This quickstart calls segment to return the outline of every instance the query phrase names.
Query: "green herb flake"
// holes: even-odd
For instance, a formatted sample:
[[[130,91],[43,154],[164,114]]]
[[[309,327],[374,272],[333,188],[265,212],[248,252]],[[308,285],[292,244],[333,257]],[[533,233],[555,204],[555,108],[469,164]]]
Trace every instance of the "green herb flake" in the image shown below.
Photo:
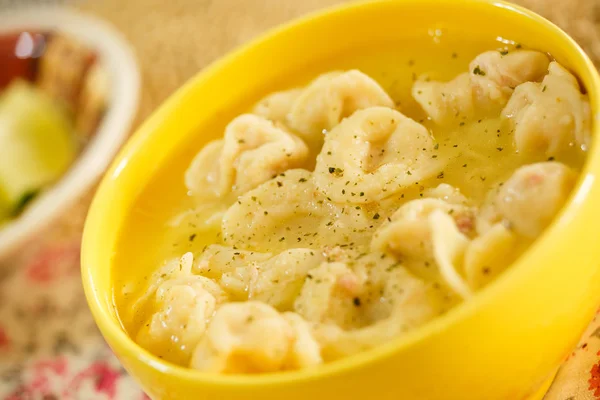
[[[477,75],[484,76],[486,75],[485,71],[481,70],[480,66],[478,65],[474,68],[473,73],[473,74]]]

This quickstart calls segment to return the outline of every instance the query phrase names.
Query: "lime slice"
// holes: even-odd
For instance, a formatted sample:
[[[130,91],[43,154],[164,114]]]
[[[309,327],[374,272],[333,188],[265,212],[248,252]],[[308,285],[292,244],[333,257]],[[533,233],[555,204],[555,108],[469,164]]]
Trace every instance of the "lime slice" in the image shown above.
[[[10,217],[12,209],[13,208],[8,199],[8,197],[5,192],[3,188],[0,185],[0,225],[2,225],[2,222]]]
[[[0,98],[0,189],[3,193],[4,200],[0,200],[0,210],[3,202],[8,204],[7,208],[13,213],[31,193],[36,193],[45,186],[55,181],[63,174],[76,156],[76,147],[69,119],[59,105],[54,102],[42,91],[24,81],[14,81]]]

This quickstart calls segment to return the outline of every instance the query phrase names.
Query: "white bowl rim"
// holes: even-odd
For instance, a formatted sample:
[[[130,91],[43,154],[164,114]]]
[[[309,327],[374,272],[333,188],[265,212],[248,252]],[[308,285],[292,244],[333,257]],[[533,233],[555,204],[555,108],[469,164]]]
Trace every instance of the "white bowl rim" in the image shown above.
[[[74,35],[97,52],[99,61],[109,75],[110,88],[108,108],[94,136],[61,179],[35,199],[20,216],[0,227],[0,261],[13,254],[28,241],[44,230],[57,218],[62,215],[71,207],[96,183],[111,161],[128,135],[137,112],[140,88],[140,75],[137,62],[132,50],[120,33],[107,23],[63,6],[45,6],[33,8],[11,9],[0,12],[0,34],[21,29],[37,29],[61,32]]]

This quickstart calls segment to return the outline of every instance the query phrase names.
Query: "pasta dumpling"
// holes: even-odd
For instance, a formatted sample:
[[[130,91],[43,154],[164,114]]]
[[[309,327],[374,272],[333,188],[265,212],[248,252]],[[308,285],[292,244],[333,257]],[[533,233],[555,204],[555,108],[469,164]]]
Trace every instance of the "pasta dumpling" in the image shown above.
[[[469,65],[470,72],[462,74],[448,82],[425,81],[419,80],[413,85],[412,94],[414,98],[421,106],[432,120],[438,124],[445,124],[473,118],[480,113],[489,113],[501,108],[507,103],[515,87],[525,82],[539,80],[544,75],[549,63],[549,58],[545,54],[535,51],[521,50],[503,54],[497,51],[491,51],[485,52],[476,57]]]
[[[313,182],[313,174],[305,170],[290,170],[250,191],[243,195],[228,210],[223,217],[222,230],[224,243],[242,249],[257,249],[266,247],[275,252],[285,249],[292,243],[296,246],[315,248],[325,245],[333,245],[352,242],[356,245],[368,241],[364,233],[374,230],[379,223],[378,217],[374,219],[375,212],[369,207],[346,207],[332,202],[316,188]]]
[[[290,310],[294,300],[299,292],[308,272],[323,260],[323,256],[321,252],[308,249],[297,248],[283,251],[278,254],[246,251],[231,247],[219,245],[210,245],[203,251],[194,269],[195,273],[215,279],[228,294],[230,298],[237,301],[248,300],[255,300],[262,301],[280,310]]]
[[[386,301],[388,308],[386,314],[381,314],[364,324],[352,329],[348,329],[334,323],[326,323],[318,326],[315,330],[315,336],[321,345],[323,360],[330,361],[361,352],[397,338],[402,334],[427,322],[441,313],[441,293],[436,293],[424,282],[410,274],[406,269],[396,265],[395,261],[386,263],[380,268],[374,268],[378,271],[371,274],[372,283],[365,286],[366,290],[372,290],[373,304]],[[354,308],[363,309],[366,305],[361,302],[358,306],[353,303]],[[363,294],[361,299],[365,298],[367,294]]]
[[[295,100],[288,116],[289,126],[310,142],[321,142],[324,131],[330,131],[344,119],[359,110],[375,106],[394,108],[394,102],[375,80],[357,70],[344,71],[336,71],[322,75],[309,84]]]
[[[458,269],[463,265],[464,254],[469,244],[469,239],[459,231],[453,218],[441,210],[437,209],[432,212],[429,217],[430,227],[432,234],[432,242],[434,258],[437,264],[442,277],[449,287],[462,297],[467,298],[472,295],[472,291],[461,274]]]
[[[203,336],[210,320],[218,305],[226,300],[227,296],[215,282],[208,278],[189,274],[189,275],[167,280],[158,287],[155,295],[156,311],[138,333],[136,339],[139,344],[154,351],[170,361],[187,363],[194,348]]]
[[[200,275],[208,277],[217,281],[221,279],[224,274],[233,272],[238,268],[247,266],[253,263],[266,261],[273,256],[273,254],[253,251],[247,251],[227,246],[217,244],[213,244],[206,247],[198,257],[196,263],[193,268],[194,272]]]
[[[242,194],[288,169],[303,166],[308,157],[308,148],[301,139],[277,126],[273,122],[256,115],[244,114],[234,119],[227,127],[223,140],[219,140],[209,143],[194,159],[186,172],[185,179],[187,188],[196,196],[209,197],[222,197],[232,192]]]
[[[292,220],[299,221],[315,217],[319,218],[325,216],[327,211],[324,206],[324,197],[316,191],[312,182],[312,174],[305,170],[290,170],[241,196],[225,213],[222,224],[223,242],[237,248],[256,249],[265,244],[273,249],[278,249],[279,232],[275,226],[285,227],[285,222]],[[281,243],[281,248],[286,244]]]
[[[506,269],[510,262],[517,255],[516,250],[518,238],[516,234],[510,230],[502,223],[496,223],[487,232],[473,240],[465,250],[464,261],[465,276],[470,287],[474,290],[480,289],[492,281],[501,273]]]
[[[572,169],[559,162],[542,162],[519,167],[499,190],[494,205],[501,216],[508,221],[512,229],[521,235],[532,238],[538,236],[548,225],[566,202],[569,195],[575,184],[576,175]]]
[[[236,373],[249,373],[272,372],[321,364],[319,347],[312,337],[308,326],[302,319],[294,315],[281,315],[273,308],[260,302],[249,301],[241,303],[227,303],[217,310],[205,335],[194,351],[191,363],[192,368],[205,371],[229,374]]]
[[[132,314],[141,313],[145,302],[155,295],[157,290],[164,282],[181,278],[187,278],[193,276],[192,273],[194,258],[192,252],[188,252],[179,257],[167,260],[164,265],[152,274],[149,285],[145,289],[140,297],[133,303],[130,311]]]
[[[514,130],[514,134],[516,146],[519,151],[540,153],[546,156],[555,156],[575,145],[582,147],[588,144],[590,132],[590,108],[587,99],[581,92],[576,78],[556,62],[552,62],[548,69],[548,73],[541,83],[527,82],[518,86],[502,113]]]
[[[474,228],[475,218],[472,209],[460,204],[453,204],[443,200],[434,198],[426,198],[409,201],[399,208],[373,235],[371,246],[372,251],[390,252],[401,258],[431,258],[433,254],[432,229],[429,217],[434,211],[438,210],[450,216],[458,226],[458,229],[466,234],[470,234]]]
[[[314,176],[315,186],[329,198],[341,203],[367,203],[383,199],[419,181],[424,180],[439,173],[446,163],[440,158],[432,157],[436,150],[434,140],[426,128],[395,110],[383,107],[373,107],[358,111],[343,121],[327,134],[323,148],[317,159]]]
[[[291,310],[295,299],[298,295],[309,272],[318,266],[323,259],[321,253],[308,249],[290,249],[276,255],[264,261],[256,261],[236,268],[232,271],[224,273],[220,281],[222,286],[236,298],[261,301],[280,310]]]
[[[362,293],[364,281],[358,276],[343,262],[326,262],[311,271],[304,284],[294,306],[295,310],[308,321],[319,323],[333,323],[342,327],[352,327],[356,322],[359,311],[356,307],[351,306],[355,300]]]
[[[287,369],[299,369],[305,367],[309,367],[321,364],[323,361],[321,353],[321,347],[315,338],[312,326],[296,313],[290,312],[284,312],[283,317],[290,325],[294,331],[295,335],[294,343],[289,352],[285,367]]]
[[[540,80],[545,74],[550,61],[547,55],[539,51],[525,50],[517,50],[506,54],[496,51],[488,51],[479,55],[470,63],[469,68],[479,87],[482,88],[487,85],[491,85],[497,90],[512,90],[523,82]]]

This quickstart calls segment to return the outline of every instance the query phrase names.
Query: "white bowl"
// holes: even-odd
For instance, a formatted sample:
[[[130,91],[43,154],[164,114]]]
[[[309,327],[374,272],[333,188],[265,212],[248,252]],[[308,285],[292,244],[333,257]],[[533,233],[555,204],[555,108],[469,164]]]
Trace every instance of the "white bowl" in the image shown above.
[[[28,206],[21,215],[0,227],[0,262],[13,254],[30,240],[34,239],[58,217],[64,213],[85,194],[100,177],[128,135],[137,110],[140,84],[140,76],[134,54],[121,35],[109,25],[96,19],[61,6],[8,10],[0,12],[0,34],[21,29],[42,30],[68,33],[74,35],[98,54],[98,61],[108,74],[110,86],[109,91],[108,108],[95,134],[69,169],[58,182],[45,191]]]

